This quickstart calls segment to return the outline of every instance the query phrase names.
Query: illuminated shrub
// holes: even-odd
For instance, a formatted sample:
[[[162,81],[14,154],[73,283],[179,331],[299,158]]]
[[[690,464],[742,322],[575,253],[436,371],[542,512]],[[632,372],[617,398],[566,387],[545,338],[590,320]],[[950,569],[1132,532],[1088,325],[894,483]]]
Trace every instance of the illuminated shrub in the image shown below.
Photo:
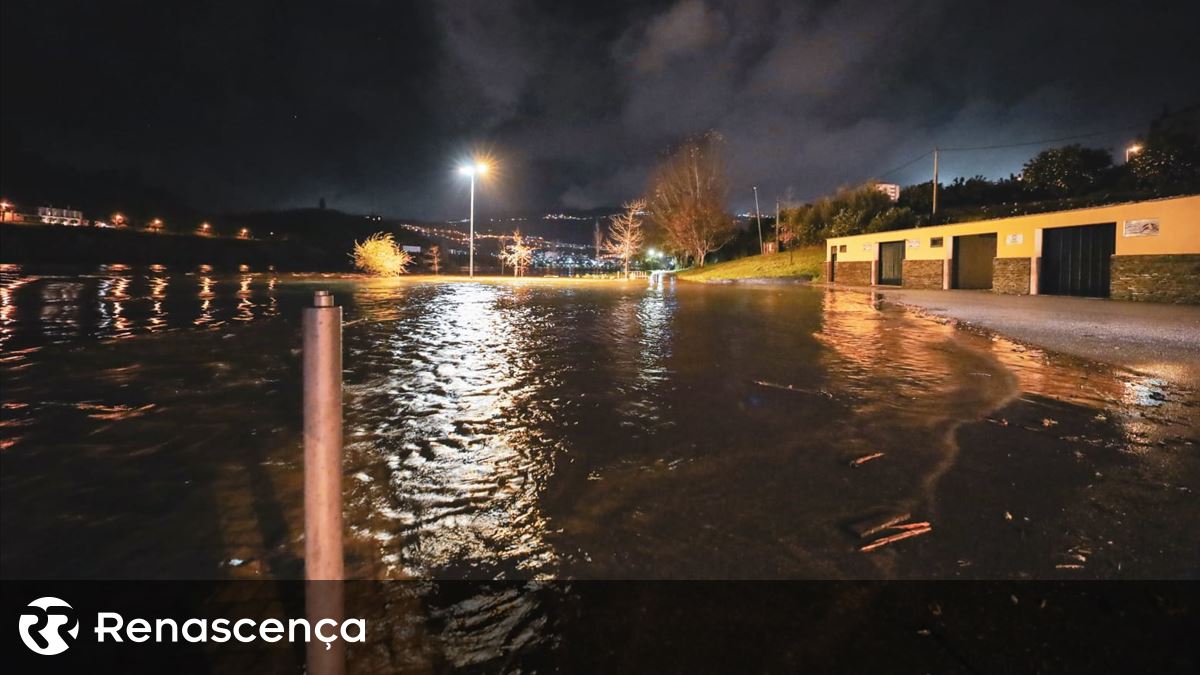
[[[351,255],[355,268],[364,272],[377,276],[397,276],[407,272],[407,267],[412,263],[412,256],[401,248],[394,240],[392,235],[387,233],[374,233],[361,242],[355,242],[353,251]]]

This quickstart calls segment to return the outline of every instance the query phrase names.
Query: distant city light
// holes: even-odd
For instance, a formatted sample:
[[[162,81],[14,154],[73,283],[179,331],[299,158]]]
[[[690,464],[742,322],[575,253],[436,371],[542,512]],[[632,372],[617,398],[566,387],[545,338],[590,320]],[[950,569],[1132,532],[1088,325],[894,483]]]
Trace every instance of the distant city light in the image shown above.
[[[1139,153],[1143,150],[1143,146],[1135,143],[1127,147],[1125,153],[1125,161],[1128,162],[1133,155]]]

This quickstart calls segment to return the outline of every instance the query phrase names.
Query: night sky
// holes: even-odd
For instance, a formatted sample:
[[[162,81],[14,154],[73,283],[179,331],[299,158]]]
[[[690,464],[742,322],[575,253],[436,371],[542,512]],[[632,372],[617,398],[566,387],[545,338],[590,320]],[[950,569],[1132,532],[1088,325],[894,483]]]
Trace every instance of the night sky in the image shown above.
[[[2,145],[76,168],[131,170],[207,209],[236,210],[313,206],[324,196],[332,208],[432,219],[463,216],[465,186],[453,166],[475,150],[494,154],[502,169],[480,196],[483,215],[610,206],[642,192],[648,169],[671,144],[702,129],[717,129],[727,137],[735,209],[748,208],[755,183],[769,211],[777,196],[807,199],[874,176],[905,184],[928,180],[930,160],[884,174],[933,147],[994,145],[1106,131],[1081,143],[1119,149],[1166,107],[1177,109],[1200,100],[1199,3],[891,1],[789,2],[761,0],[650,2],[252,2],[68,2],[5,0],[2,4]],[[1038,145],[1003,150],[945,153],[941,176],[1015,173]]]

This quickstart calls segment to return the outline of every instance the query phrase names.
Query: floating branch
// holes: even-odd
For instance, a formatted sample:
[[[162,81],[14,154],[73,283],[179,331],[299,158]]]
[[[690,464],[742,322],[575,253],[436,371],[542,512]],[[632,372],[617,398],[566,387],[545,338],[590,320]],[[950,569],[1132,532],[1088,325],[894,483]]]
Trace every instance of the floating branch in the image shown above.
[[[877,452],[872,454],[867,455],[857,458],[850,462],[850,466],[856,468],[868,462],[885,456],[885,453],[881,452]]]
[[[922,528],[903,531],[896,534],[884,537],[864,546],[859,549],[860,552],[869,552],[890,544],[906,539],[922,535],[932,531],[932,527],[922,527]]]

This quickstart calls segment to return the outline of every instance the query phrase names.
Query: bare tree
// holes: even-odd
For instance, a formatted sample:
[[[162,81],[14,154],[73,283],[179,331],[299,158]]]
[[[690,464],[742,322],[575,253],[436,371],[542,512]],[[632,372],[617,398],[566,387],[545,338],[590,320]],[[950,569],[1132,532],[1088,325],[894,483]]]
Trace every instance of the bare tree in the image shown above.
[[[789,264],[794,262],[794,248],[792,244],[798,239],[797,225],[790,216],[785,215],[777,216],[776,229],[776,240],[779,246],[778,252],[782,252],[784,246],[786,246],[789,252]]]
[[[436,275],[440,273],[441,255],[441,250],[439,245],[432,245],[427,252],[427,260],[431,270]]]
[[[639,252],[644,241],[644,233],[642,229],[642,221],[640,217],[645,210],[647,203],[643,200],[637,200],[623,204],[625,212],[612,216],[607,238],[604,243],[604,248],[606,252],[619,258],[623,261],[624,275],[628,278],[630,262]]]
[[[709,132],[686,142],[668,157],[655,171],[652,178],[648,208],[654,223],[662,229],[668,242],[676,251],[691,256],[694,265],[703,266],[706,254],[718,249],[730,240],[734,233],[733,221],[726,212],[725,205],[728,190],[725,170],[720,151],[723,139],[717,132]]]
[[[513,269],[513,276],[524,276],[525,270],[532,260],[533,248],[525,244],[524,239],[519,230],[516,230],[512,236],[512,243],[505,247],[501,254],[501,258],[503,262],[507,262]]]

